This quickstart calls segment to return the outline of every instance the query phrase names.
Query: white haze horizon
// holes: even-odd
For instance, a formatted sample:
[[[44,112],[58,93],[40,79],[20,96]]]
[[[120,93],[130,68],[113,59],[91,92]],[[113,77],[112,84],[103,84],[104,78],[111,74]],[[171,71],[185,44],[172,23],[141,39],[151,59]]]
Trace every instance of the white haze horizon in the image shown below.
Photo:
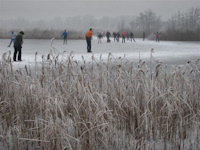
[[[30,21],[35,21],[42,20],[47,21],[52,19],[56,17],[60,17],[62,19],[66,19],[67,17],[71,17],[88,15],[92,15],[93,17],[98,19],[106,16],[107,17],[136,16],[140,13],[145,11],[149,9],[151,10],[163,20],[167,20],[174,14],[178,12],[184,13],[193,7],[194,8],[200,7],[200,0],[0,0],[0,19],[4,20],[15,19],[21,18]]]

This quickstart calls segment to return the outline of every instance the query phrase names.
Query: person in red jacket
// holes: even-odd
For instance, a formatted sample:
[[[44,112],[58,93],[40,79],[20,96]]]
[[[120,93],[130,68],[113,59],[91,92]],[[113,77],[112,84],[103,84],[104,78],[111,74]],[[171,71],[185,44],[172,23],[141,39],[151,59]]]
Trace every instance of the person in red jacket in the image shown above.
[[[85,34],[87,45],[87,52],[92,52],[91,49],[91,40],[93,33],[92,28],[90,28],[90,30]]]
[[[159,37],[161,33],[158,32],[154,35],[156,35],[156,42],[159,42]]]
[[[125,43],[126,32],[122,32],[121,36],[122,34],[122,43]]]

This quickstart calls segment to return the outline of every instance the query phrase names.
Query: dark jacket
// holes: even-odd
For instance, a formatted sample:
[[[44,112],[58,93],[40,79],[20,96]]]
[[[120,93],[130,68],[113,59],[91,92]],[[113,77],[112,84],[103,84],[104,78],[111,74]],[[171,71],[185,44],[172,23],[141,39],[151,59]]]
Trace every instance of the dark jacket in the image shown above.
[[[23,42],[23,38],[21,34],[18,34],[15,40],[14,47],[22,47]]]
[[[131,31],[130,36],[131,39],[132,37],[133,39],[134,35]]]
[[[106,35],[107,38],[109,38],[111,34],[109,33],[111,32],[107,32]]]

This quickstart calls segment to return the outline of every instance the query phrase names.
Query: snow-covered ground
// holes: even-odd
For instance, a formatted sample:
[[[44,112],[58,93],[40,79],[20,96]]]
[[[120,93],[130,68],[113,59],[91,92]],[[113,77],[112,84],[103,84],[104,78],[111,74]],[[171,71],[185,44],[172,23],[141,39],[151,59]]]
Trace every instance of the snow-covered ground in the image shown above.
[[[106,38],[102,39],[102,44],[98,44],[97,38],[93,36],[92,45],[92,53],[87,53],[86,46],[86,40],[68,40],[68,45],[63,45],[63,40],[54,40],[53,45],[57,51],[61,53],[65,52],[66,55],[68,55],[72,52],[76,60],[82,60],[82,55],[86,60],[90,61],[93,54],[97,59],[101,55],[103,59],[107,60],[108,53],[111,52],[114,57],[122,57],[126,56],[126,58],[132,61],[136,62],[140,59],[148,61],[150,58],[150,54],[152,47],[154,50],[153,56],[157,59],[165,64],[172,65],[182,65],[186,64],[189,60],[194,61],[200,58],[200,42],[188,42],[166,41],[160,41],[159,43],[152,41],[147,40],[143,41],[142,39],[136,38],[136,42],[131,42],[127,40],[125,44],[120,41],[119,43],[113,41],[111,37],[111,43],[106,43]],[[17,66],[23,66],[28,63],[29,64],[33,63],[35,59],[35,52],[37,51],[38,55],[37,60],[41,62],[41,56],[43,55],[47,56],[50,52],[51,46],[51,40],[40,40],[24,39],[24,44],[22,50],[22,58],[23,62],[15,62],[14,65]],[[0,39],[0,55],[7,51],[11,50],[13,56],[14,47],[7,47],[10,41],[9,39]]]

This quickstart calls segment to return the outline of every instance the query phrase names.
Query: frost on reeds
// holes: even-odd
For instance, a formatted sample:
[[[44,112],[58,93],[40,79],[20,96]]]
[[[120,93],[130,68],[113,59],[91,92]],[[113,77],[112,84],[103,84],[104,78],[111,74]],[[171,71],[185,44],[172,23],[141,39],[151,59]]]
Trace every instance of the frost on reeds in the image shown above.
[[[75,150],[91,150],[138,149],[146,150],[153,149],[200,149],[200,60],[193,62],[189,62],[185,65],[180,67],[168,67],[159,62],[155,62],[151,54],[151,65],[141,61],[136,65],[125,57],[115,58],[109,52],[107,60],[92,56],[91,60],[76,61],[73,57],[73,52],[69,55],[55,53],[56,49],[52,49],[51,53],[46,57],[42,55],[42,62],[37,62],[37,54],[35,54],[36,59],[35,67],[13,68],[10,56],[10,53],[5,53],[2,57],[0,64],[0,143],[3,144],[5,149],[31,149],[58,150],[64,149]]]

